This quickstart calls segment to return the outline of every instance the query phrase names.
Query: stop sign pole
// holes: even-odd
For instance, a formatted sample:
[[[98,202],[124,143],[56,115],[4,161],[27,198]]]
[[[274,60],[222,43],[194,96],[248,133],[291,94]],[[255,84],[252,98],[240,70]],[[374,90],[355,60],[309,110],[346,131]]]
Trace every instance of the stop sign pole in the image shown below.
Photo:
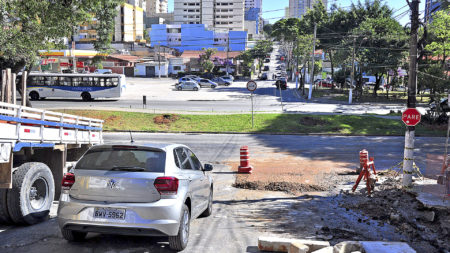
[[[419,13],[419,0],[412,0],[410,5],[411,13],[411,31],[409,57],[408,89],[408,96],[407,105],[408,109],[416,107],[416,97],[417,75],[417,64],[418,52],[417,48],[418,42]],[[407,126],[405,133],[405,143],[404,152],[403,171],[402,184],[405,188],[411,186],[412,182],[412,178],[414,158],[414,148],[415,130],[415,126]]]

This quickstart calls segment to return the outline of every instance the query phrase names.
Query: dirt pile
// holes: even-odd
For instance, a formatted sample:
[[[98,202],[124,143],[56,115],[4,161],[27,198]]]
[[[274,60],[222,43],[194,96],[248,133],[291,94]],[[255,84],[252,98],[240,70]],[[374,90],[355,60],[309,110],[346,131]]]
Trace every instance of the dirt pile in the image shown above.
[[[254,190],[280,191],[289,193],[308,192],[324,191],[327,190],[325,187],[317,185],[306,184],[291,182],[275,182],[253,181],[247,181],[242,177],[238,176],[236,182],[233,186],[237,188],[249,189]]]
[[[155,124],[161,125],[166,124],[164,125],[169,125],[174,122],[178,120],[179,118],[179,116],[174,114],[162,114],[164,115],[159,115],[154,117],[153,120]]]
[[[373,220],[378,221],[377,226],[384,226],[384,224],[389,224],[396,227],[397,232],[405,236],[410,244],[419,252],[450,252],[450,210],[437,209],[424,207],[416,198],[415,193],[402,190],[400,178],[384,177],[384,182],[377,186],[371,197],[367,197],[365,191],[354,193],[343,193],[340,206],[349,210],[353,210],[362,214]],[[357,221],[362,223],[366,221],[361,219]]]

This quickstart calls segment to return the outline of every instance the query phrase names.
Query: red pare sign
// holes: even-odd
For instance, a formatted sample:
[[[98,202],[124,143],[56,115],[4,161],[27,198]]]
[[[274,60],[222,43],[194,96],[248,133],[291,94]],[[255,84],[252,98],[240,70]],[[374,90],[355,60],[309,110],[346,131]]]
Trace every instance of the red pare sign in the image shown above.
[[[421,119],[421,115],[419,111],[417,109],[413,108],[407,108],[402,114],[402,121],[408,126],[415,126],[419,123]]]

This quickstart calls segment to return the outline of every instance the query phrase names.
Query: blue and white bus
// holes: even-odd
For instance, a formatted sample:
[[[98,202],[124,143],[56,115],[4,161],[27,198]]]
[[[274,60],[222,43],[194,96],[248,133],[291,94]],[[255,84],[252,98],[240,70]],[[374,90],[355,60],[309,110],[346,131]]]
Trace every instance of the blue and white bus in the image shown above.
[[[85,101],[89,101],[95,98],[119,98],[126,87],[125,76],[120,74],[75,74],[47,73],[41,73],[31,72],[27,79],[27,93],[31,100],[35,100],[47,98],[81,98]]]

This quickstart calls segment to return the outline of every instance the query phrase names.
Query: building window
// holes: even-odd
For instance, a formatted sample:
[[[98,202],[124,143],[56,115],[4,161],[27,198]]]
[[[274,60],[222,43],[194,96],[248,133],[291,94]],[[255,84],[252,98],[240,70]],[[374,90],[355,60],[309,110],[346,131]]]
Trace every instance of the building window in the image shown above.
[[[181,69],[181,66],[175,66],[174,65],[173,70],[178,71],[182,70]]]

